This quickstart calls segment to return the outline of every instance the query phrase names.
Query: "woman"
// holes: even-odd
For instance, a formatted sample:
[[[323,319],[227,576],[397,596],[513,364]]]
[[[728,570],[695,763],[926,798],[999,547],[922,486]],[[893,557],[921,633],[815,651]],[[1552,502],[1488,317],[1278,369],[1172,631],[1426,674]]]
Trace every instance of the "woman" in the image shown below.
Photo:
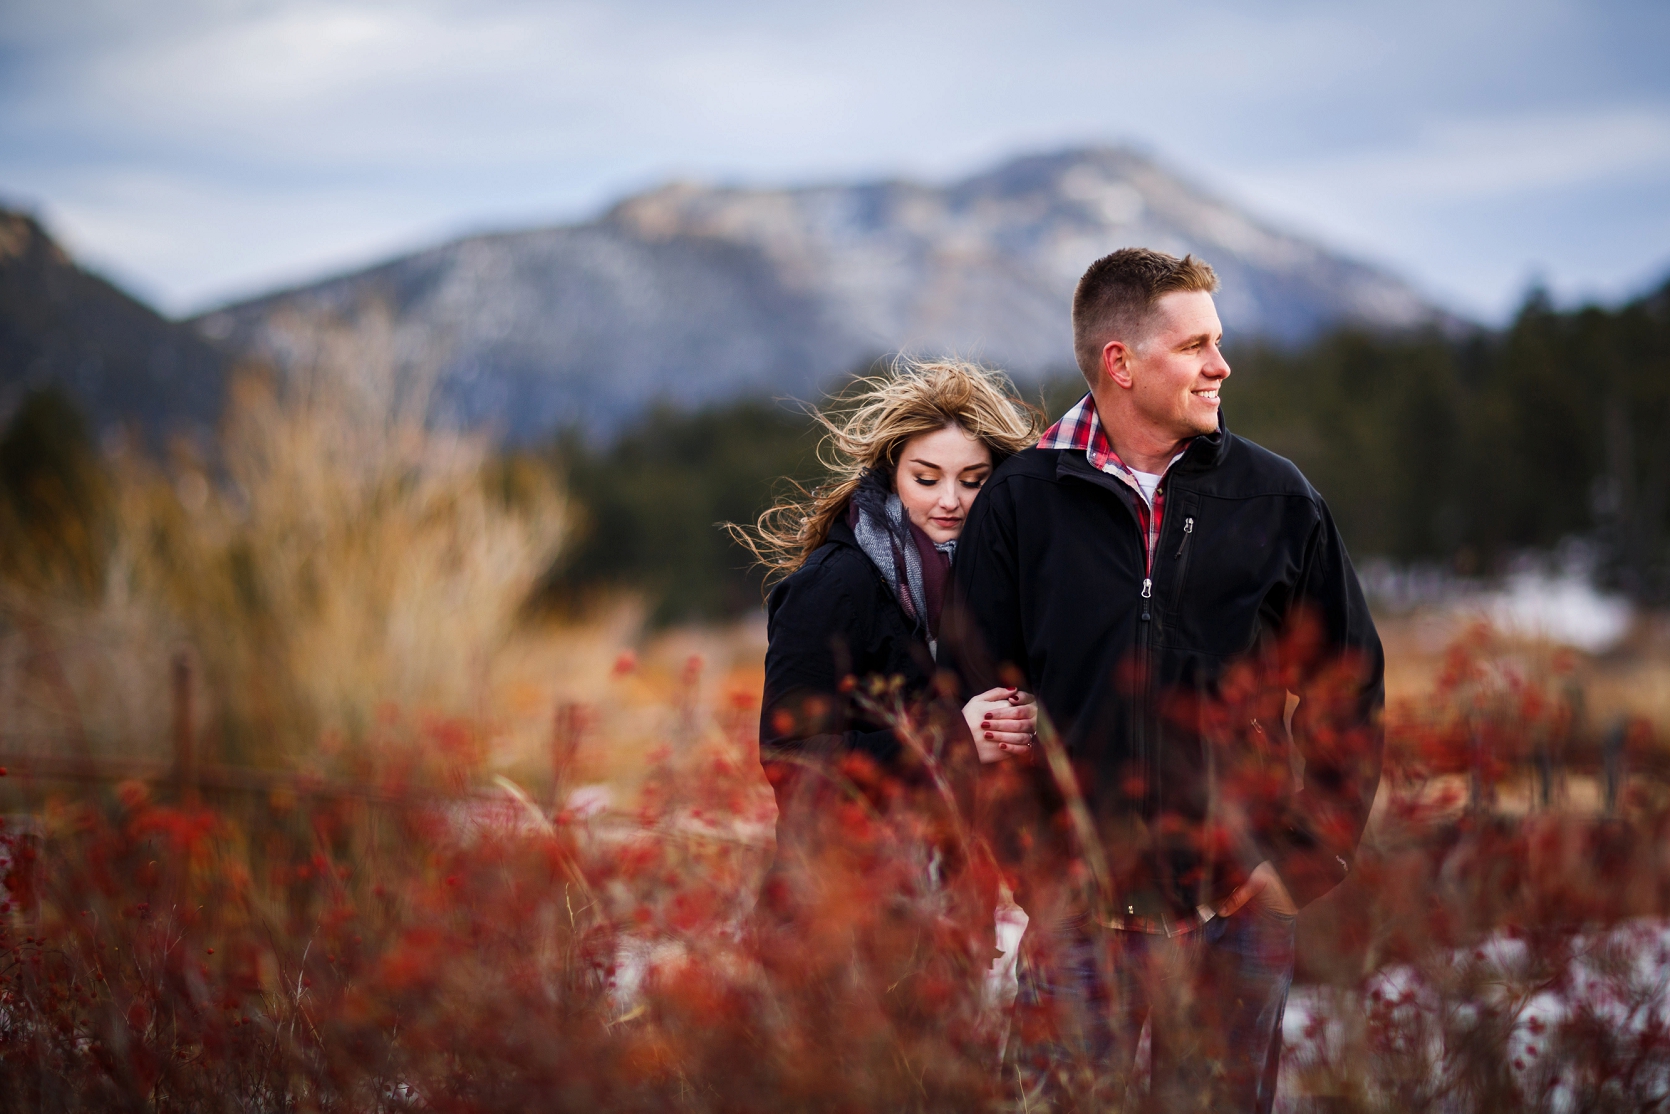
[[[996,465],[1038,438],[1038,414],[1013,397],[1001,375],[964,362],[900,362],[889,376],[863,380],[833,415],[813,412],[827,433],[821,458],[834,477],[804,500],[781,502],[760,516],[753,533],[732,526],[733,533],[782,579],[768,597],[768,646],[760,733],[761,759],[777,795],[779,847],[791,840],[820,779],[803,776],[805,768],[853,751],[866,755],[886,773],[907,777],[914,762],[891,727],[862,708],[845,679],[902,678],[902,696],[925,706],[935,672],[939,618],[950,565],[969,507]],[[1013,689],[993,688],[971,700],[961,709],[982,763],[1029,753],[1035,725],[1034,698]]]

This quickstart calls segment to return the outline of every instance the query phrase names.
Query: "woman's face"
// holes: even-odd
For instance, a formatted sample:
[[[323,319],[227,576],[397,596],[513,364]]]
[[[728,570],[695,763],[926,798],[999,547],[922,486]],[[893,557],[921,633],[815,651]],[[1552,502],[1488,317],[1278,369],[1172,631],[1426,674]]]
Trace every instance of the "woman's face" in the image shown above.
[[[962,531],[967,511],[992,469],[991,456],[987,446],[954,423],[934,432],[917,436],[904,445],[894,477],[894,487],[910,520],[937,544],[957,539]]]

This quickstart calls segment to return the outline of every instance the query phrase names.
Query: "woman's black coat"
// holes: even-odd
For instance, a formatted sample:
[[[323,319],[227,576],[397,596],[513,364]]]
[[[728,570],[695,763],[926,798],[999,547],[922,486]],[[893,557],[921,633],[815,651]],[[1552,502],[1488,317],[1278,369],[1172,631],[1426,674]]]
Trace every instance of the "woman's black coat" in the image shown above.
[[[941,770],[958,788],[959,801],[973,780],[962,773],[974,748],[957,703],[956,685],[930,686],[937,673],[927,642],[845,523],[839,522],[805,564],[772,590],[768,603],[768,644],[761,725],[761,760],[778,802],[777,857],[762,889],[761,910],[792,918],[804,897],[788,864],[804,853],[816,854],[820,821],[832,816],[824,805],[854,785],[819,777],[814,770],[855,751],[873,758],[883,773],[908,784],[922,785],[923,768],[887,724],[869,717],[840,683],[850,675],[861,684],[870,677],[900,678],[907,708],[923,727],[949,744],[939,758]],[[947,844],[940,868],[947,875],[957,870],[958,849]],[[991,901],[975,917],[989,934]]]
[[[845,521],[832,525],[827,541],[797,570],[774,588],[767,603],[768,637],[760,732],[761,761],[768,766],[789,758],[824,759],[845,751],[863,751],[887,769],[897,768],[901,746],[892,729],[869,718],[840,687],[843,677],[902,676],[907,698],[924,693],[935,670],[927,645],[872,561],[863,552]],[[779,789],[779,808],[785,803]]]

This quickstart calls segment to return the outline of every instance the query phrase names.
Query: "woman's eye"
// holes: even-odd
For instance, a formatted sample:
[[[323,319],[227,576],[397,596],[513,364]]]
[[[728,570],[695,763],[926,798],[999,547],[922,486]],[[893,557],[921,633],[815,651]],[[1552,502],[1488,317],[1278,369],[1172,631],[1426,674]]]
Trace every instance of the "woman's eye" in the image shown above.
[[[964,487],[971,490],[977,490],[983,486],[985,477],[972,480],[965,480],[961,481]]]
[[[921,486],[928,487],[937,486],[939,481],[935,478],[924,477],[918,476],[915,481]]]

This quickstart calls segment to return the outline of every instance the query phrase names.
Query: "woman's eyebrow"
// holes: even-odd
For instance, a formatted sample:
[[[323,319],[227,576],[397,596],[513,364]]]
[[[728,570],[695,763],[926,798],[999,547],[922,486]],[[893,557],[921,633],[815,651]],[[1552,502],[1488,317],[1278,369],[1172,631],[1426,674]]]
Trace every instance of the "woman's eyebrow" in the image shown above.
[[[934,462],[921,458],[910,458],[906,463],[915,464],[927,468],[937,470],[944,470],[942,466]],[[977,470],[988,469],[992,467],[988,461],[964,466],[959,473]]]

